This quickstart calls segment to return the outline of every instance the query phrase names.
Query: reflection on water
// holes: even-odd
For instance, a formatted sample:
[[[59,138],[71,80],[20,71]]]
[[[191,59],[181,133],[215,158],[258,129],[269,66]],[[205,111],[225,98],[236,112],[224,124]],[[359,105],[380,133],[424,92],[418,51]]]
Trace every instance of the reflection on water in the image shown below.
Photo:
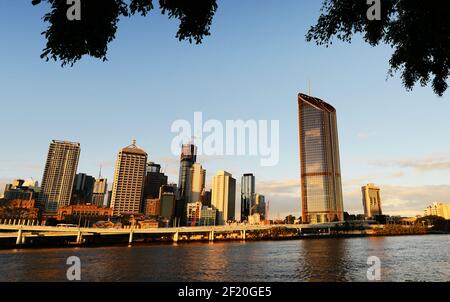
[[[82,265],[82,281],[256,281],[365,281],[368,267],[367,260],[370,256],[380,257],[382,268],[382,281],[450,281],[450,235],[429,235],[425,236],[386,237],[284,241],[195,243],[172,245],[156,245],[125,247],[6,250],[0,251],[0,281],[66,281],[67,258],[71,256],[80,256]]]

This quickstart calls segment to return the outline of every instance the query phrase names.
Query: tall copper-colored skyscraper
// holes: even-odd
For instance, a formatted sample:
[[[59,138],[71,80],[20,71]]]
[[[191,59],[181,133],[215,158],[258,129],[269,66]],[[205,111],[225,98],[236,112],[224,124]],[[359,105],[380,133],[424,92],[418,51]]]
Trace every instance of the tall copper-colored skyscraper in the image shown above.
[[[136,142],[134,140],[131,146],[126,147],[119,151],[116,163],[114,179],[112,192],[111,207],[115,216],[124,213],[136,214],[140,212],[144,189],[144,184],[147,160],[147,153],[142,149],[136,146]]]
[[[70,201],[80,153],[80,144],[66,141],[61,141],[53,140],[50,145],[42,181],[41,191],[39,195],[38,204],[41,209],[45,211],[46,214],[55,214],[60,207],[69,205]]]
[[[308,96],[303,94],[298,94],[299,121],[300,160],[301,182],[302,206],[302,218],[304,223],[320,223],[336,221],[343,221],[343,203],[341,177],[336,110],[332,106],[317,98]]]

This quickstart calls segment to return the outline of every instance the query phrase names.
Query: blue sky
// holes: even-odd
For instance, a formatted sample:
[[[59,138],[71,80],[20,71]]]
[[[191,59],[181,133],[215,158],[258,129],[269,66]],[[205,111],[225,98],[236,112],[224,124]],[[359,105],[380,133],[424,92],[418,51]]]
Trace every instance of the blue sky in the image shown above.
[[[329,102],[337,108],[345,207],[351,213],[362,213],[360,186],[371,181],[381,186],[386,213],[412,215],[420,212],[432,201],[450,202],[450,142],[448,138],[450,104],[447,93],[441,98],[436,97],[430,88],[417,87],[410,93],[403,88],[398,74],[393,78],[387,78],[388,61],[392,52],[389,46],[370,47],[357,37],[349,44],[337,42],[328,48],[305,42],[306,30],[317,20],[321,1],[229,0],[220,2],[209,37],[200,46],[179,41],[175,38],[178,22],[161,15],[156,9],[147,18],[137,17],[122,19],[115,40],[110,44],[107,63],[85,57],[73,67],[61,68],[58,62],[46,62],[38,57],[46,42],[40,34],[46,27],[41,18],[45,11],[44,6],[34,7],[27,1],[4,0],[0,2],[0,107],[1,116],[0,186],[11,179],[32,177],[41,180],[49,142],[53,139],[64,139],[80,142],[83,147],[78,171],[96,175],[101,162],[105,177],[112,178],[117,151],[130,143],[133,138],[149,153],[149,158],[163,165],[173,182],[177,182],[178,158],[171,153],[170,144],[175,135],[169,130],[176,119],[193,120],[194,111],[202,111],[204,120],[280,120],[280,162],[275,167],[261,167],[256,156],[199,159],[207,170],[207,183],[211,182],[212,175],[219,169],[230,171],[239,181],[242,173],[253,172],[257,179],[257,189],[271,201],[271,216],[293,214],[298,216],[300,209],[297,115],[297,93],[307,91],[307,82],[311,80],[311,93]]]

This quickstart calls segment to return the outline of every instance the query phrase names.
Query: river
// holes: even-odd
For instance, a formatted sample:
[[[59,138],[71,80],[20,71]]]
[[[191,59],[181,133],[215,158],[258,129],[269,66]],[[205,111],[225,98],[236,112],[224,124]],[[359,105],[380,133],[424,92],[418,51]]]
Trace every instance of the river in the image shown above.
[[[183,281],[240,282],[287,281],[291,282],[304,281],[367,281],[368,257],[375,256],[380,259],[381,271],[381,281],[450,281],[450,235],[426,235],[419,236],[377,237],[248,242],[227,242],[141,245],[127,248],[122,246],[87,248],[63,248],[0,250],[0,281],[66,281],[67,257],[76,256],[81,260],[81,281]]]

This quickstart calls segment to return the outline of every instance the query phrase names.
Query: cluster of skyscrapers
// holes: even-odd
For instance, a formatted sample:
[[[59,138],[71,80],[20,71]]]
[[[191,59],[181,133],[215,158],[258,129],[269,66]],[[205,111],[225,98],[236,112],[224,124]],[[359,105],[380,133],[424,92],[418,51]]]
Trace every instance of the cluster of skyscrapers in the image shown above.
[[[130,145],[120,150],[117,157],[111,191],[108,191],[107,179],[101,177],[95,178],[82,173],[76,174],[80,153],[80,143],[53,140],[50,145],[41,185],[37,200],[37,206],[43,214],[52,216],[61,208],[72,204],[87,203],[102,207],[112,208],[112,216],[131,215],[142,215],[160,219],[167,225],[221,225],[235,220],[236,200],[236,179],[227,171],[218,171],[212,178],[212,186],[210,191],[205,190],[206,178],[206,171],[197,160],[197,147],[193,144],[183,144],[181,150],[178,184],[170,184],[160,165],[149,161],[147,152],[136,145],[135,141]],[[344,220],[344,216],[339,149],[336,113],[335,108],[320,99],[303,94],[298,94],[298,105],[302,219],[303,223],[324,223]],[[242,176],[241,185],[241,222],[260,223],[267,219],[266,211],[267,205],[264,196],[256,192],[256,183],[254,174],[247,173]],[[363,204],[365,217],[373,217],[382,214],[380,189],[372,184],[362,187]],[[28,184],[31,191],[36,190],[37,184]],[[16,194],[26,194],[26,190],[15,190]]]
[[[131,145],[121,149],[117,156],[114,177],[111,190],[108,192],[108,183],[106,178],[101,177],[101,170],[98,179],[77,171],[81,144],[72,142],[54,140],[50,144],[40,189],[34,183],[36,194],[36,205],[44,217],[54,217],[61,208],[76,204],[88,204],[112,209],[112,216],[132,215],[136,217],[148,217],[160,221],[166,226],[177,225],[195,226],[200,225],[222,225],[229,222],[236,221],[235,213],[236,207],[236,181],[231,174],[225,171],[219,171],[213,176],[211,190],[205,190],[206,178],[206,171],[197,160],[197,147],[192,144],[184,144],[181,148],[179,178],[178,184],[170,184],[160,165],[153,162],[148,162],[148,154],[133,141]],[[265,205],[264,196],[255,193],[255,177],[251,174],[245,174],[242,179],[242,206],[241,221],[247,221],[252,218],[254,222],[259,223],[265,219]],[[17,184],[13,191],[12,184],[7,190],[9,194],[20,192],[25,193],[30,190],[22,190],[24,184]]]

